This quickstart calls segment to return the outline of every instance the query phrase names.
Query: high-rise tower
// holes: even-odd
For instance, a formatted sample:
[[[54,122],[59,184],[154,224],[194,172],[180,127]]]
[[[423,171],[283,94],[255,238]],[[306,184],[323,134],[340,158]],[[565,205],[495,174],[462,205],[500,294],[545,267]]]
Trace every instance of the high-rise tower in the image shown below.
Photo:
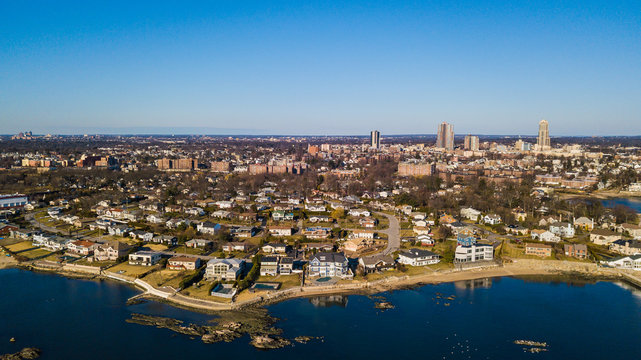
[[[370,136],[370,146],[373,148],[379,149],[380,147],[380,132],[377,130],[373,130],[375,131],[371,131]]]
[[[453,126],[443,121],[438,127],[436,147],[443,148],[449,150],[454,150],[454,139]]]
[[[538,150],[546,150],[550,149],[549,125],[546,120],[541,120],[539,123],[539,128],[537,144]]]

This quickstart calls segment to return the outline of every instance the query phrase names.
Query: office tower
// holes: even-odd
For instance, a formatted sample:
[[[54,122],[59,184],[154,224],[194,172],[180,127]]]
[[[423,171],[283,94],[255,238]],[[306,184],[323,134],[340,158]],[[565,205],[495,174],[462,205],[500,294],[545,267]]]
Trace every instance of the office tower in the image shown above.
[[[541,120],[539,123],[539,128],[537,144],[538,150],[546,150],[550,148],[550,144],[549,129],[548,122],[545,120]]]
[[[454,139],[453,126],[443,121],[438,127],[436,147],[441,148],[448,150],[454,150]]]
[[[475,151],[479,151],[479,140],[478,136],[467,135],[465,138],[464,143],[464,149],[467,150]]]
[[[379,149],[380,147],[380,132],[376,130],[375,130],[370,133],[370,146],[373,148]]]

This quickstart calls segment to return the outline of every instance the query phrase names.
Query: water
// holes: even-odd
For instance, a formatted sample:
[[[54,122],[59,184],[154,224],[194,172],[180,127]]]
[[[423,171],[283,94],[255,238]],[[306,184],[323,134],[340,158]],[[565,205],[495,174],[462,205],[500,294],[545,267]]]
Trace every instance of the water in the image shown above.
[[[340,359],[418,358],[437,359],[605,359],[639,358],[641,351],[641,298],[637,291],[611,282],[587,283],[546,278],[524,279],[503,278],[425,286],[411,290],[402,290],[380,294],[397,307],[381,312],[373,307],[376,300],[363,296],[332,296],[310,299],[296,299],[269,306],[270,313],[281,319],[277,325],[284,330],[284,336],[291,338],[299,335],[324,336],[325,340],[272,351],[258,351],[249,346],[247,336],[232,343],[207,344],[170,331],[124,322],[134,312],[173,317],[196,323],[206,323],[211,316],[178,309],[153,302],[126,307],[124,301],[138,292],[134,289],[114,282],[79,280],[11,269],[0,271],[0,354],[17,351],[23,347],[34,346],[43,349],[43,359],[153,359],[230,356],[236,358],[283,359]],[[523,353],[522,347],[511,343],[518,339],[544,341],[549,344],[549,352],[536,354]],[[438,293],[444,296],[456,295],[454,300],[437,299]],[[10,337],[16,337],[17,343],[8,343]]]
[[[602,200],[602,204],[606,207],[610,208],[614,208],[618,204],[625,205],[633,209],[638,213],[641,213],[641,198],[611,198],[613,199]]]

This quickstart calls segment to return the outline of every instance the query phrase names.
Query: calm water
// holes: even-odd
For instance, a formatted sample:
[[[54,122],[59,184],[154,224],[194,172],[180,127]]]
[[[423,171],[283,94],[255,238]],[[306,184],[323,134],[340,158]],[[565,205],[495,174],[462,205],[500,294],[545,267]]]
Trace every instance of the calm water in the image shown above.
[[[423,359],[624,359],[639,358],[641,354],[641,298],[638,293],[611,282],[585,283],[551,282],[549,278],[532,280],[505,278],[426,286],[411,290],[403,290],[380,294],[396,305],[396,309],[381,312],[373,308],[374,300],[364,296],[335,297],[290,300],[270,307],[271,314],[283,319],[278,323],[287,338],[301,335],[324,336],[325,340],[278,350],[258,351],[248,345],[248,337],[229,344],[206,344],[169,331],[125,322],[132,312],[163,315],[200,323],[206,322],[210,316],[177,309],[153,302],[127,307],[122,304],[137,290],[117,283],[68,279],[61,277],[11,269],[0,271],[0,353],[14,352],[25,346],[39,346],[44,352],[42,359],[186,359],[192,357],[282,359],[367,359],[416,357]],[[549,353],[525,354],[520,347],[512,343],[516,338],[549,342]],[[437,293],[457,296],[448,307]],[[14,336],[18,341],[13,344],[7,340]]]
[[[620,204],[625,205],[635,210],[639,213],[641,213],[641,198],[614,198],[612,199],[602,200],[602,203],[605,207],[614,208],[615,206]]]

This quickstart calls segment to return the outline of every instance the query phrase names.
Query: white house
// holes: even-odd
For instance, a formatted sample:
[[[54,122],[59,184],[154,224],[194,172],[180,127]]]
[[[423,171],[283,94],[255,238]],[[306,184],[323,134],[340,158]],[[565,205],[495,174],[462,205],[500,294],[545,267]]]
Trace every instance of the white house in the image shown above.
[[[501,223],[502,221],[501,217],[499,215],[495,214],[488,214],[483,217],[483,222],[484,224],[493,225],[497,225]]]
[[[461,217],[462,217],[469,220],[476,221],[481,214],[481,212],[475,209],[471,208],[462,208],[460,212]]]
[[[370,211],[369,211],[365,209],[350,209],[348,213],[350,216],[359,217],[370,217],[371,215]]]
[[[414,266],[422,266],[439,263],[440,259],[440,256],[433,252],[427,250],[419,249],[409,249],[408,251],[400,251],[398,261],[399,263]]]
[[[632,255],[630,256],[626,256],[613,259],[606,261],[602,261],[601,263],[611,267],[619,268],[624,269],[630,269],[638,271],[641,271],[641,255]]]
[[[573,225],[569,223],[565,222],[556,222],[549,225],[549,231],[563,238],[567,238],[575,236],[575,229]]]
[[[139,251],[129,255],[128,261],[130,265],[152,266],[158,263],[161,258],[161,254],[156,252],[148,251]]]
[[[531,236],[533,240],[537,240],[545,242],[550,242],[557,243],[561,241],[561,238],[557,235],[549,231],[545,230],[546,231],[538,230],[534,230],[531,232]]]
[[[321,252],[312,256],[309,263],[309,276],[334,277],[346,277],[350,275],[347,258],[341,253]]]
[[[220,224],[216,224],[208,221],[206,221],[197,225],[197,230],[202,233],[205,234],[209,234],[213,235],[217,233],[221,230],[221,226]]]
[[[216,258],[208,261],[205,273],[205,278],[209,280],[215,279],[220,280],[232,281],[236,280],[244,268],[245,266],[245,260],[241,259],[232,258],[228,259],[222,259]]]

